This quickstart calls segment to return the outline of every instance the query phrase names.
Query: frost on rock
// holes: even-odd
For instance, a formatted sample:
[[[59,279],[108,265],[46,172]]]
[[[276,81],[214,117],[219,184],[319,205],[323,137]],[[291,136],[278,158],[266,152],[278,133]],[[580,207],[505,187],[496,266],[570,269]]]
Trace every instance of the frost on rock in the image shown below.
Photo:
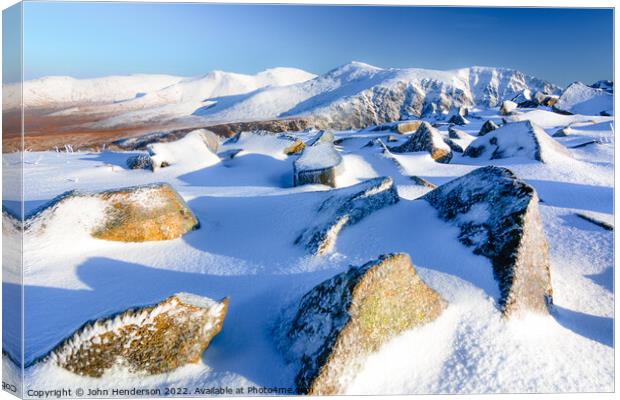
[[[367,216],[387,206],[397,203],[399,199],[397,191],[392,179],[388,177],[370,179],[349,187],[331,191],[327,199],[322,202],[317,211],[317,217],[313,221],[313,225],[309,227],[296,239],[295,243],[304,245],[312,254],[319,255],[329,252],[334,246],[338,235],[343,227],[355,224]]]
[[[330,395],[343,394],[347,387],[363,364],[365,357],[379,350],[385,342],[407,330],[430,322],[437,318],[446,306],[445,301],[417,275],[408,255],[403,253],[384,255],[359,267],[354,267],[321,283],[304,295],[296,309],[296,313],[287,329],[285,338],[289,358],[300,363],[295,383],[299,393],[314,395]]]
[[[442,163],[449,163],[452,157],[452,151],[449,146],[445,143],[438,130],[434,128],[427,122],[422,122],[420,126],[417,130],[406,142],[399,146],[393,147],[390,150],[395,153],[416,152],[427,151],[435,161]]]
[[[126,162],[128,169],[144,169],[153,170],[153,163],[150,155],[145,153],[134,155],[128,158]]]
[[[544,234],[538,207],[539,198],[533,188],[517,178],[510,170],[500,167],[486,166],[440,186],[422,197],[438,210],[438,214],[441,219],[457,225],[460,230],[459,239],[466,246],[473,247],[474,253],[488,257],[492,263],[495,277],[499,284],[501,295],[499,303],[504,314],[530,310],[546,314],[552,302],[552,291],[546,239]]]
[[[138,242],[168,240],[180,237],[186,233],[199,227],[199,222],[180,195],[169,184],[161,183],[126,188],[95,193],[84,193],[73,191],[62,194],[30,215],[25,222],[26,232],[40,234],[63,221],[56,221],[58,215],[78,215],[83,212],[88,215],[81,215],[81,221],[92,236],[98,239],[127,242]],[[87,206],[96,201],[97,207]]]
[[[293,162],[294,172],[294,186],[298,186],[306,184],[324,184],[332,187],[336,187],[336,177],[342,172],[343,164],[343,160],[341,155],[331,143],[322,142],[318,143],[313,146],[307,146],[300,157]]]
[[[496,123],[491,120],[487,120],[482,126],[478,134],[478,136],[483,136],[490,132],[499,128],[500,127]]]
[[[320,130],[317,134],[306,143],[306,146],[313,146],[319,143],[332,143],[336,140],[335,139],[333,132],[326,130]]]
[[[487,134],[483,137],[478,138],[469,145],[464,153],[464,156],[487,159],[491,160],[496,159],[502,159],[516,157],[521,157],[535,160],[547,163],[559,156],[567,157],[571,157],[570,153],[560,144],[547,134],[544,130],[528,120],[509,123]]]
[[[580,82],[574,82],[566,88],[557,101],[553,106],[553,110],[559,113],[566,114],[598,115],[613,116],[613,94],[610,93],[603,89],[599,89],[588,86]]]
[[[55,348],[44,361],[49,361],[80,376],[100,377],[108,370],[114,367],[127,368],[131,373],[158,374],[169,372],[188,363],[197,363],[213,338],[221,329],[228,305],[228,298],[218,301],[186,293],[178,293],[153,306],[130,309],[112,317],[87,323]]]

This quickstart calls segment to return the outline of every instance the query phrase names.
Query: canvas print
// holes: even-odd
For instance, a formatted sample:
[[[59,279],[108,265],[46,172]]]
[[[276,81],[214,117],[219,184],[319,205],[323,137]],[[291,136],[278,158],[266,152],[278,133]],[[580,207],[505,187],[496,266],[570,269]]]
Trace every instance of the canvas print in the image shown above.
[[[23,398],[439,394],[610,392],[614,390],[614,269],[613,234],[614,155],[613,8],[562,8],[369,6],[25,1],[3,11],[3,335],[2,346],[3,390]]]

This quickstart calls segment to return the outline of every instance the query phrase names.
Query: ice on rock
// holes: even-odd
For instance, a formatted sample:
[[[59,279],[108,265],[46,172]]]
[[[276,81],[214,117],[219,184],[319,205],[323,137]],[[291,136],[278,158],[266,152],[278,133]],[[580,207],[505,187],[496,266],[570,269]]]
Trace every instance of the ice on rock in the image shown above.
[[[319,284],[303,296],[290,323],[286,328],[284,340],[288,358],[297,362],[300,366],[294,382],[299,393],[314,395],[332,395],[343,394],[347,386],[355,376],[367,356],[379,350],[384,343],[405,331],[432,321],[438,317],[446,306],[445,301],[417,275],[408,255],[403,253],[384,255],[359,267],[354,267]]]
[[[317,211],[317,218],[313,220],[314,224],[303,231],[294,243],[304,245],[312,254],[319,255],[327,253],[334,247],[339,232],[346,226],[353,225],[369,215],[383,208],[398,202],[399,197],[392,178],[386,177],[370,179],[350,187],[330,191],[326,200],[322,202]]]
[[[422,197],[438,211],[439,218],[455,225],[460,229],[459,240],[465,245],[473,248],[474,253],[488,257],[491,261],[495,277],[499,284],[501,296],[499,300],[500,307],[505,315],[527,311],[547,313],[552,302],[552,292],[547,244],[538,208],[539,199],[534,189],[516,177],[510,170],[500,167],[489,166],[475,170],[468,174],[440,186]]]
[[[541,128],[530,121],[522,121],[509,123],[483,136],[478,138],[469,145],[464,153],[464,156],[489,160],[519,157],[535,160],[547,163],[559,157],[571,157],[570,153],[560,144],[551,137]]]
[[[610,116],[613,115],[613,94],[603,89],[599,89],[588,86],[580,82],[574,82],[566,88],[557,101],[553,106],[553,110],[560,113],[567,114],[598,115]]]
[[[99,377],[114,367],[123,367],[134,373],[159,374],[169,372],[188,363],[198,363],[213,337],[221,330],[228,305],[228,298],[217,301],[187,293],[178,293],[153,306],[133,308],[111,317],[87,323],[55,348],[42,362],[51,362],[80,376]]]
[[[432,127],[428,122],[422,122],[420,126],[412,136],[404,143],[402,145],[390,148],[390,151],[395,153],[416,152],[425,151],[431,154],[431,157],[436,161],[442,163],[449,163],[452,157],[452,149],[444,141],[437,129]]]
[[[70,228],[72,232],[81,231],[98,239],[127,242],[137,242],[167,240],[175,239],[199,227],[199,222],[180,195],[169,184],[160,183],[92,193],[85,193],[74,191],[64,193],[33,212],[25,221],[26,234],[41,235],[56,235],[58,230],[69,224],[73,224]]]
[[[342,172],[343,166],[343,160],[341,155],[332,143],[321,142],[311,146],[306,146],[301,156],[293,162],[294,172],[294,186],[298,186],[306,184],[324,184],[332,187],[336,187],[336,177]]]

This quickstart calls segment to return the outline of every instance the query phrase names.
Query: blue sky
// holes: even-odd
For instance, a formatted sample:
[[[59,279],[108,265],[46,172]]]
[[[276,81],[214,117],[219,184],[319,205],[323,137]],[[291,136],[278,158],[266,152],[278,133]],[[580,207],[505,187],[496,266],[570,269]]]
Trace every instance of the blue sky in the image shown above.
[[[137,73],[162,73],[189,76],[201,75],[213,69],[245,73],[253,73],[274,66],[296,67],[320,74],[354,59],[382,67],[413,67],[447,69],[475,65],[511,67],[562,85],[578,80],[589,83],[599,79],[613,79],[613,15],[611,10],[593,9],[537,9],[299,6],[263,6],[156,3],[85,3],[27,2],[24,7],[24,55],[26,79],[50,75],[85,77]]]

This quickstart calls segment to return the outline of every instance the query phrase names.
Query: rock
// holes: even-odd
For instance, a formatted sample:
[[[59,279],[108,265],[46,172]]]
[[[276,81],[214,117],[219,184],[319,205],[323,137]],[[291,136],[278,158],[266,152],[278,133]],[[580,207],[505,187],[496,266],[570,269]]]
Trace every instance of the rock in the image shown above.
[[[396,153],[426,151],[430,153],[432,158],[436,161],[442,163],[449,163],[452,157],[452,151],[448,145],[443,140],[439,132],[427,122],[423,122],[418,129],[406,142],[399,146],[393,147],[389,150]]]
[[[129,169],[147,169],[153,171],[153,165],[150,154],[142,153],[141,154],[133,155],[127,159],[126,164]]]
[[[454,115],[452,115],[448,121],[448,123],[462,126],[465,125],[469,124],[469,121],[462,116],[463,115],[456,114]]]
[[[289,146],[284,149],[284,154],[289,155],[300,154],[304,150],[306,146],[304,142],[301,140],[297,139]]]
[[[524,89],[511,99],[511,101],[517,104],[528,101],[530,101],[533,99],[532,94],[530,89]]]
[[[399,139],[395,136],[393,135],[389,135],[385,137],[384,136],[384,140],[388,142],[397,142],[398,140]]]
[[[602,115],[613,115],[613,95],[602,89],[598,89],[587,86],[580,82],[574,82],[566,88],[557,101],[553,106],[553,111],[563,114]]]
[[[313,225],[304,230],[296,240],[294,244],[300,244],[306,247],[312,254],[321,255],[326,253],[333,249],[339,232],[345,227],[355,224],[367,216],[383,208],[398,202],[399,198],[397,191],[392,179],[388,177],[370,179],[352,186],[328,192],[328,198],[322,202],[317,211],[317,216],[313,221]]]
[[[354,267],[319,284],[303,296],[285,336],[289,358],[299,361],[300,368],[294,380],[299,393],[313,395],[341,395],[364,363],[367,356],[379,350],[384,343],[409,329],[426,324],[436,319],[446,306],[445,301],[417,275],[408,255],[399,253],[385,255],[360,267]]]
[[[499,284],[501,295],[499,301],[500,308],[505,315],[523,311],[547,313],[552,303],[552,292],[546,240],[538,209],[539,199],[534,189],[519,179],[508,169],[488,165],[438,187],[421,197],[437,210],[439,218],[455,225],[460,229],[459,240],[465,245],[473,248],[473,253],[487,257],[491,260],[495,277]]]
[[[93,193],[83,193],[75,191],[67,192],[38,209],[25,220],[26,231],[35,234],[42,234],[52,226],[65,223],[62,219],[64,215],[82,213],[85,207],[87,213],[82,219],[79,226],[72,226],[73,231],[84,230],[94,238],[113,241],[130,242],[158,241],[175,239],[199,227],[199,222],[180,195],[170,185],[161,183]]]
[[[478,134],[478,136],[483,136],[492,131],[499,128],[500,127],[496,123],[491,120],[487,120],[482,126]]]
[[[410,120],[408,121],[400,122],[393,125],[392,130],[400,134],[404,134],[414,132],[420,127],[423,122],[422,120]]]
[[[194,164],[210,165],[219,162],[219,158],[216,154],[213,148],[217,149],[219,145],[219,141],[213,133],[204,129],[192,131],[180,139],[175,141],[160,143],[152,143],[147,145],[147,149],[150,154],[154,171],[160,168],[178,164],[185,164],[189,163]]]
[[[448,130],[449,138],[454,139],[467,139],[471,136],[470,135],[463,131],[455,128],[456,127],[451,126]]]
[[[453,140],[449,138],[443,138],[444,142],[449,146],[452,151],[460,153],[463,153],[464,151],[463,147],[459,144]]]
[[[499,110],[500,114],[503,115],[511,115],[513,111],[515,111],[518,105],[514,102],[509,100],[504,100],[506,101],[503,101]]]
[[[342,157],[331,143],[318,143],[313,146],[306,147],[301,156],[293,162],[294,170],[294,186],[298,186],[306,184],[322,184],[334,187],[336,186],[336,177],[342,171],[343,165]]]
[[[530,120],[509,123],[486,135],[478,138],[471,143],[464,152],[464,156],[475,158],[483,158],[491,160],[496,159],[502,159],[516,157],[521,157],[535,160],[547,163],[558,156],[571,157],[570,153],[560,144],[553,139],[541,128],[533,124]]]
[[[217,153],[220,145],[220,137],[213,132],[209,130],[205,129],[198,129],[192,131],[187,134],[190,135],[196,135],[200,137],[208,149],[213,153]]]
[[[555,137],[566,137],[570,135],[572,131],[572,130],[569,125],[556,131],[552,136]]]
[[[557,101],[558,100],[558,96],[549,95],[541,92],[536,92],[534,96],[534,98],[538,104],[543,106],[550,107],[554,105]]]
[[[335,141],[335,137],[331,131],[321,130],[312,138],[306,143],[306,146],[312,146],[318,143],[332,143]]]
[[[91,377],[100,377],[107,371],[115,367],[125,368],[134,373],[145,373],[151,375],[170,372],[188,363],[198,363],[213,337],[220,332],[228,305],[228,299],[217,301],[187,293],[178,293],[153,306],[130,309],[110,318],[89,322],[60,344],[50,354],[47,359],[61,367],[79,375]]]
[[[420,177],[416,176],[410,176],[410,178],[416,185],[421,186],[422,186],[433,189],[437,187],[438,186]]]

